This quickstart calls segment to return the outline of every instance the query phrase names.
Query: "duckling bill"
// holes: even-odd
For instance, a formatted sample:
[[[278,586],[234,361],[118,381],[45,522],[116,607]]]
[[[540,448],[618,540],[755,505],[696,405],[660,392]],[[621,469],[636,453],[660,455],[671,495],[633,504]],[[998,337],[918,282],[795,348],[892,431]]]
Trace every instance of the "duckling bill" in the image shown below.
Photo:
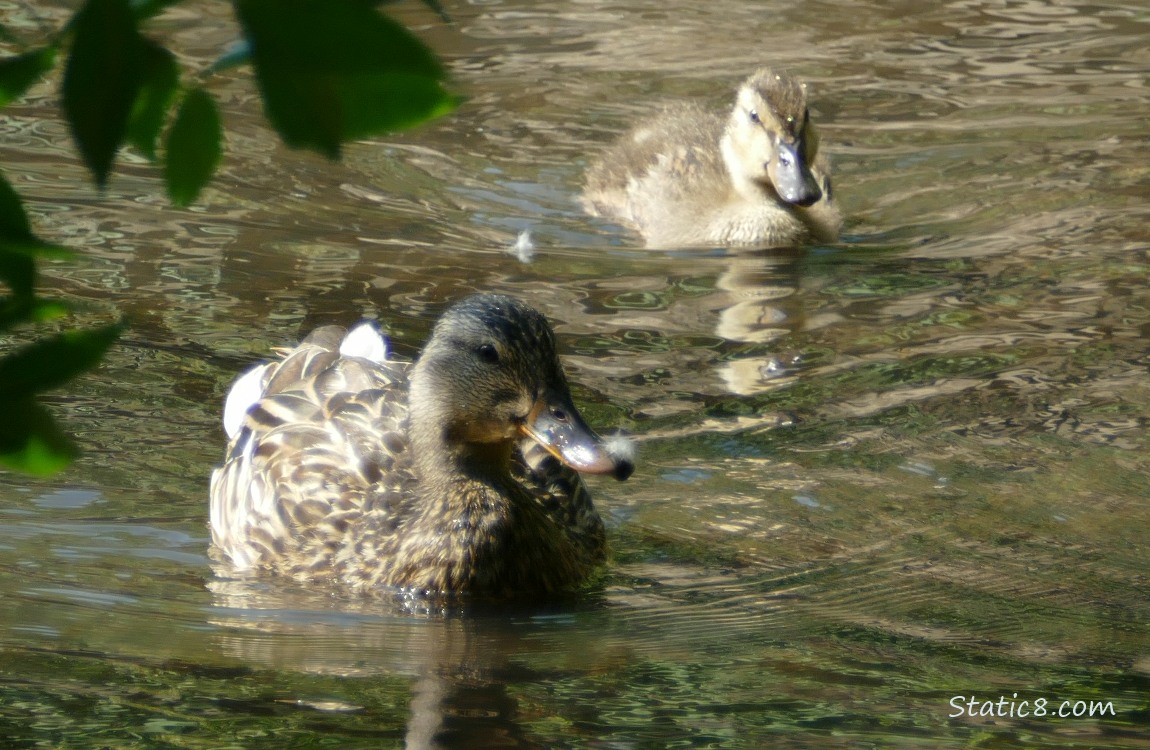
[[[634,468],[629,455],[607,448],[575,408],[550,326],[541,314],[518,300],[500,295],[474,295],[444,312],[415,364],[390,358],[384,338],[367,323],[347,333],[336,327],[320,328],[277,362],[260,365],[235,381],[225,405],[225,428],[230,438],[224,465],[212,474],[211,527],[215,550],[238,570],[267,572],[354,589],[426,594],[545,595],[576,589],[605,558],[605,528],[578,473],[609,474],[625,480]]]
[[[819,150],[819,139],[808,108],[806,86],[786,72],[763,68],[748,78],[738,90],[733,107],[726,118],[691,104],[676,104],[625,135],[588,170],[583,197],[588,212],[633,225],[651,247],[738,245],[773,247],[837,239],[841,217],[832,200],[829,161]]]

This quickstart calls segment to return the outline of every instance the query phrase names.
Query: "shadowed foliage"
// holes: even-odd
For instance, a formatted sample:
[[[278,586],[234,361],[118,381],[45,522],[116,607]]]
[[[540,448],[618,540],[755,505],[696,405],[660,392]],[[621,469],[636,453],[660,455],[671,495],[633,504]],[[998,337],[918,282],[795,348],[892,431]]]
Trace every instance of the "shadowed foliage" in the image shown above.
[[[144,34],[146,22],[180,0],[87,0],[54,36],[30,44],[0,26],[0,40],[19,51],[0,60],[0,107],[18,100],[64,57],[59,103],[77,149],[97,188],[104,189],[113,173],[118,150],[128,145],[161,167],[170,201],[180,208],[194,203],[214,174],[223,154],[223,136],[218,107],[210,92],[210,75],[222,68],[251,63],[268,118],[286,144],[338,158],[343,142],[412,126],[452,110],[459,100],[444,89],[445,70],[434,54],[408,30],[377,10],[380,3],[363,0],[235,0],[233,6],[246,37],[188,84],[182,83],[176,55]],[[122,323],[86,330],[66,330],[57,323],[53,335],[19,333],[24,347],[6,346],[0,359],[0,406],[11,416],[0,428],[0,466],[46,475],[66,466],[78,451],[35,398],[95,366],[123,329]],[[0,334],[13,341],[12,329],[44,324],[69,314],[66,303],[38,298],[35,292],[37,260],[48,257],[68,257],[68,251],[34,235],[19,195],[8,181],[0,176]],[[426,4],[442,16],[438,2],[426,0]]]

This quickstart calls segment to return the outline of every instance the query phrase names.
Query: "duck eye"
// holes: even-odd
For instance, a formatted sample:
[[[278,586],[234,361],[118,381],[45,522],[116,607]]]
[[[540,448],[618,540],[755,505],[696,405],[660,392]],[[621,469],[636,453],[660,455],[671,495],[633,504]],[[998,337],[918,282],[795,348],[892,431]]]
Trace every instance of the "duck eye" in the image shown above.
[[[759,124],[761,123],[760,118],[756,110],[750,110],[748,113],[749,118],[752,123]]]
[[[495,364],[499,362],[499,354],[496,348],[493,344],[487,343],[479,346],[476,350],[476,352],[480,359],[489,364]]]

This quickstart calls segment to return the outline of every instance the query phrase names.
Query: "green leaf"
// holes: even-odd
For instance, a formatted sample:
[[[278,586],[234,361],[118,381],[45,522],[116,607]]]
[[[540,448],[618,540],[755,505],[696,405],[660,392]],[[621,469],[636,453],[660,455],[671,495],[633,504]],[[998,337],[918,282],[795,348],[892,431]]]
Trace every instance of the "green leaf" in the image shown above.
[[[67,303],[56,300],[38,299],[33,300],[31,312],[31,319],[36,322],[45,322],[62,318],[70,313],[71,309]]]
[[[70,257],[71,253],[67,248],[42,241],[33,235],[20,197],[4,177],[0,174],[0,250],[23,253],[28,255],[61,258]]]
[[[186,206],[193,202],[213,174],[220,160],[222,134],[219,116],[213,99],[203,89],[195,88],[186,95],[168,136],[165,165],[165,175],[170,199],[176,206]]]
[[[344,103],[344,129],[345,139],[361,138],[380,132],[378,122],[381,101],[391,98],[401,100],[403,106],[394,108],[387,114],[391,121],[388,130],[408,128],[451,112],[462,101],[459,97],[447,95],[438,81],[425,77],[400,74],[345,79],[340,89]]]
[[[19,245],[36,243],[36,239],[32,233],[22,202],[19,196],[6,179],[0,174],[0,242],[4,245]]]
[[[33,235],[19,195],[4,177],[0,174],[0,247],[25,251],[34,254],[57,258],[68,257],[72,254],[67,248],[42,241]]]
[[[7,315],[12,316],[14,320],[25,319],[30,315],[30,303],[34,296],[34,289],[36,270],[33,257],[25,253],[0,247],[0,279],[9,286],[12,295],[1,298],[3,303],[0,307]]]
[[[0,331],[7,330],[17,324],[29,322],[45,322],[61,318],[69,313],[70,309],[66,303],[54,300],[46,300],[37,298],[31,293],[15,293],[0,297]],[[34,267],[27,270],[29,277],[35,277]],[[4,251],[0,250],[0,258],[3,258]]]
[[[67,331],[51,337],[38,340],[0,359],[0,392],[5,399],[16,400],[57,387],[97,364],[105,352],[117,338],[123,329],[122,323],[92,329]]]
[[[88,0],[74,18],[74,37],[62,84],[64,111],[78,149],[100,188],[105,186],[116,153],[123,140],[127,124],[141,84],[143,45],[128,0]]]
[[[29,87],[43,76],[54,64],[56,51],[52,46],[40,49],[0,60],[0,108],[22,96]]]
[[[129,119],[126,134],[127,140],[152,162],[156,160],[156,142],[169,107],[177,91],[179,76],[179,69],[174,55],[165,48],[148,39],[142,39],[141,50],[142,75],[140,88]]]
[[[289,146],[314,149],[332,158],[338,157],[343,141],[406,127],[452,109],[458,101],[441,88],[445,73],[435,55],[403,26],[378,12],[370,0],[233,0],[235,9],[252,48],[252,58],[269,120]]]
[[[18,196],[5,179],[0,175],[0,280],[9,286],[10,293],[0,298],[0,331],[16,323],[31,319],[36,269],[33,256],[27,252],[27,247],[37,242],[30,230],[22,204]]]
[[[45,408],[30,398],[11,400],[5,397],[0,403],[6,418],[0,422],[0,463],[8,468],[30,474],[44,476],[52,474],[66,467],[79,454],[76,446],[67,435],[63,433]]]

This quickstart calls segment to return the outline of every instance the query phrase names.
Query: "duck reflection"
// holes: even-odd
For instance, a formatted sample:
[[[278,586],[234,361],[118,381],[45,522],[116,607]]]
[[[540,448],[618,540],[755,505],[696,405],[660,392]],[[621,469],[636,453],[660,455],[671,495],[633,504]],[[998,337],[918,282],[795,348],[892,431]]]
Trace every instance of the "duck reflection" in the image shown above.
[[[428,600],[398,600],[365,596],[336,598],[329,592],[251,578],[224,578],[225,571],[207,585],[213,594],[212,624],[223,628],[218,636],[219,651],[232,659],[278,671],[347,677],[405,678],[411,681],[406,727],[396,727],[396,733],[403,732],[406,748],[537,748],[546,746],[528,737],[521,720],[522,710],[508,688],[553,678],[552,668],[532,668],[529,663],[555,657],[548,638],[559,627],[563,639],[586,637],[587,629],[574,626],[589,604],[556,604],[551,610],[509,605],[438,607]],[[300,694],[286,701],[303,709],[339,713],[370,711],[374,708]],[[573,648],[562,653],[588,656],[594,649]]]

